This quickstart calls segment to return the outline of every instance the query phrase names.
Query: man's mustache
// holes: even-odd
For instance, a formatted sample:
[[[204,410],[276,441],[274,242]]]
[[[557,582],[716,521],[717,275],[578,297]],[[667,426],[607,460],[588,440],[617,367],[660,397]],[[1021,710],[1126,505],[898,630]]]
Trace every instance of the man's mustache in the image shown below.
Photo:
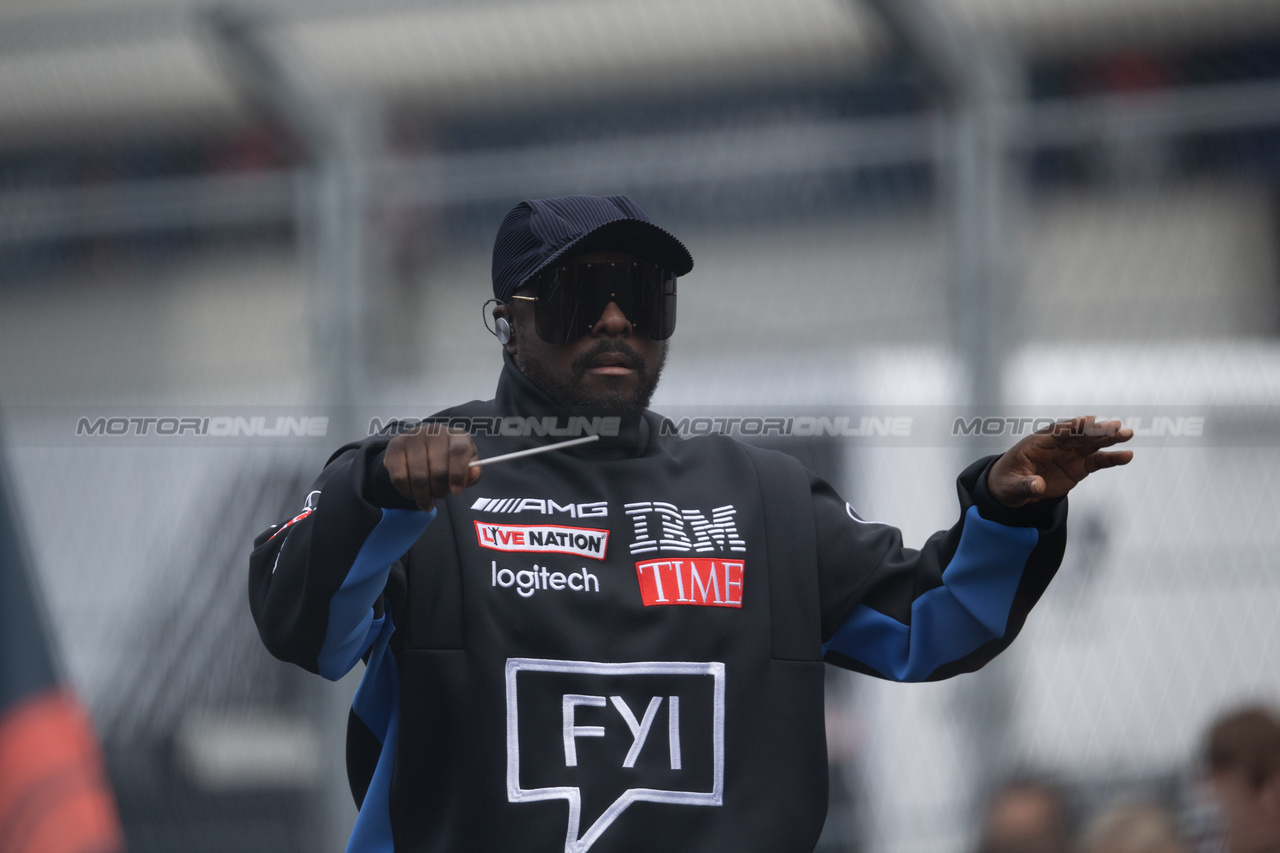
[[[598,358],[604,355],[620,355],[627,360],[627,366],[639,373],[643,373],[646,367],[645,360],[639,353],[622,340],[602,340],[590,350],[574,360],[572,368],[575,375],[582,376],[590,369]]]

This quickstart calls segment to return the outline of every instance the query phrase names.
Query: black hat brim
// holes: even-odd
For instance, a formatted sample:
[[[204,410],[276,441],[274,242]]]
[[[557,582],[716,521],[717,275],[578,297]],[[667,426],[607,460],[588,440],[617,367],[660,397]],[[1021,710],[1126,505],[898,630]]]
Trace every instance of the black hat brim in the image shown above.
[[[639,260],[658,263],[680,276],[687,274],[693,267],[693,258],[682,242],[665,230],[651,223],[635,219],[619,219],[604,224],[568,243],[550,256],[526,277],[524,281],[531,279],[547,268],[570,256],[598,252],[623,252],[635,255]]]

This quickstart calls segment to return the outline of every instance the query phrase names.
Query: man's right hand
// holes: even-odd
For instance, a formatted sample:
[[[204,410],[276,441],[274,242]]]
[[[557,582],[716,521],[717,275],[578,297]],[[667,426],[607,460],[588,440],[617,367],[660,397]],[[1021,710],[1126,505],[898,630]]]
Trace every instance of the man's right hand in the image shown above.
[[[393,438],[387,446],[383,460],[392,484],[399,493],[425,511],[433,509],[437,498],[458,494],[478,481],[481,471],[479,467],[469,467],[470,462],[479,458],[477,449],[470,435],[462,431],[448,431],[438,424],[428,424]]]

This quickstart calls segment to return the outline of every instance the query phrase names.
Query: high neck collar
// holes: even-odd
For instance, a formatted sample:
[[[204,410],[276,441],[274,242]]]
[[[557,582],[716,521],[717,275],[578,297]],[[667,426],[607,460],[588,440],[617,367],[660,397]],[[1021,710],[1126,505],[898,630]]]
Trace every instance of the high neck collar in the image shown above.
[[[503,351],[503,369],[500,375],[495,396],[495,402],[500,412],[538,417],[555,416],[561,424],[572,415],[567,408],[554,400],[519,370],[510,354]],[[598,458],[619,458],[642,455],[649,450],[661,421],[661,417],[647,409],[637,414],[623,417],[616,436],[601,436],[597,442],[564,450],[571,455]]]

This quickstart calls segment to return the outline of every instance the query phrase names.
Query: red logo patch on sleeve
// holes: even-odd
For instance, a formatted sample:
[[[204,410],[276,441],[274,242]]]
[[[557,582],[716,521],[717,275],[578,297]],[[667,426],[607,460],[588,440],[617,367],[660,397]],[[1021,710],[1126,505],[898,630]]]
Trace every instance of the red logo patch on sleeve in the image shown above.
[[[272,540],[284,532],[293,525],[308,517],[314,511],[310,508],[308,508],[283,525],[272,534],[268,541]]]
[[[643,561],[635,563],[642,599],[645,606],[666,605],[691,605],[742,608],[742,602],[745,565],[744,560],[708,558],[669,558]]]

